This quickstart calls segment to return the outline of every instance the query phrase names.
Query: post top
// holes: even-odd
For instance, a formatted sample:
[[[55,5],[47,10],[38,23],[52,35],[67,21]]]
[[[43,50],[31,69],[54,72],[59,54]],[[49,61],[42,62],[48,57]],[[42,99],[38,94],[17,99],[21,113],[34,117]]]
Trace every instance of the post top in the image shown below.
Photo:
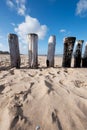
[[[12,33],[10,33],[9,32],[8,37],[15,36],[17,37],[17,35]]]
[[[85,41],[83,40],[78,40],[77,39],[76,44],[81,44]]]
[[[75,42],[76,38],[77,37],[67,37],[63,39],[64,43],[71,42]]]
[[[48,40],[48,43],[56,43],[56,36],[55,35],[51,35]]]
[[[10,33],[9,35],[8,33],[8,40],[17,39],[19,37],[15,34]]]
[[[27,35],[32,36],[38,36],[38,34],[34,33],[30,33]]]

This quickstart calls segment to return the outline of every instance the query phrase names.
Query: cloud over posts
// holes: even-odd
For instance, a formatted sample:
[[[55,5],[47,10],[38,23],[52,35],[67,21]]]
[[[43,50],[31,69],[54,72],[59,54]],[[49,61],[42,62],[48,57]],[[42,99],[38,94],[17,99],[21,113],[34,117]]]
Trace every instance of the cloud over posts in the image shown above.
[[[16,25],[13,21],[11,24],[14,28],[14,30],[18,36],[19,40],[19,44],[21,49],[20,50],[24,51],[24,48],[26,51],[27,45],[27,34],[30,33],[34,33],[38,34],[39,39],[42,39],[43,40],[46,35],[48,29],[46,25],[42,25],[37,18],[34,18],[29,15],[28,16],[26,12],[27,12],[26,2],[27,4],[28,0],[6,0],[7,2],[8,7],[16,11],[19,16],[20,19],[21,16],[24,17],[24,21],[23,21],[20,23]]]
[[[11,23],[12,26],[14,26],[14,28],[15,31],[19,36],[22,41],[22,42],[26,41],[26,38],[25,38],[28,33],[37,33],[39,37],[39,39],[44,39],[45,36],[47,31],[47,26],[45,25],[41,25],[38,19],[36,18],[31,17],[31,16],[26,14],[26,9],[27,11],[26,4],[27,0],[6,0],[7,2],[7,6],[8,4],[9,8],[15,9],[20,16],[24,16],[25,17],[25,21],[21,23],[16,27],[15,26],[16,26],[15,23]]]
[[[38,34],[39,38],[40,39],[44,39],[45,36],[47,31],[47,26],[45,25],[41,25],[39,21],[37,21],[39,20],[28,15],[26,16],[25,17],[25,21],[21,23],[14,29],[15,31],[19,36],[22,41],[26,41],[26,37],[28,33],[34,33]]]
[[[76,11],[76,15],[78,15],[82,17],[87,16],[87,0],[79,0],[79,2],[77,4]]]

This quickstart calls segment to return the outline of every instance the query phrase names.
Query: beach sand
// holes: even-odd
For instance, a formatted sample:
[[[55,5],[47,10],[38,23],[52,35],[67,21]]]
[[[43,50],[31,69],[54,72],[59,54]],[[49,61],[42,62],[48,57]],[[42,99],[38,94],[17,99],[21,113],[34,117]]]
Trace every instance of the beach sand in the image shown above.
[[[56,57],[55,60],[55,67],[53,68],[46,68],[46,57],[44,56],[39,56],[38,63],[39,61],[39,68],[37,69],[29,69],[28,66],[28,56],[22,55],[21,56],[21,67],[20,69],[12,68],[10,66],[10,60],[9,55],[0,55],[0,130],[87,130],[87,69],[85,68],[62,68],[62,58],[60,57]],[[72,65],[73,67],[73,62]]]

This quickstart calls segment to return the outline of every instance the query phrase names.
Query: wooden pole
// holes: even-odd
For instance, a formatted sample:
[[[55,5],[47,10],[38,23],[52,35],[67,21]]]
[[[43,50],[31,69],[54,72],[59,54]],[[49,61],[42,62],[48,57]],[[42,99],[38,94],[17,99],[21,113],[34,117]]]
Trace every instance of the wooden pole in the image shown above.
[[[29,46],[28,50],[29,56],[29,67],[32,68],[37,68],[38,66],[38,35],[33,33],[29,33],[31,34],[28,34],[28,40]]]
[[[82,67],[86,67],[87,69],[87,44],[86,42],[85,49],[82,59]]]
[[[9,34],[8,37],[9,46],[10,52],[11,66],[12,67],[20,68],[20,61],[21,63],[20,58],[19,45],[18,40],[18,36],[15,34]]]
[[[76,43],[76,47],[74,55],[74,67],[81,67],[81,59],[82,51],[82,47],[84,40],[78,40]]]
[[[46,63],[47,67],[54,67],[54,61],[55,49],[56,41],[56,37],[53,35],[49,37],[48,44],[48,51]]]
[[[71,67],[71,62],[72,56],[74,45],[76,38],[77,37],[66,37],[68,38],[64,38],[64,48],[63,57],[62,66],[65,67]]]

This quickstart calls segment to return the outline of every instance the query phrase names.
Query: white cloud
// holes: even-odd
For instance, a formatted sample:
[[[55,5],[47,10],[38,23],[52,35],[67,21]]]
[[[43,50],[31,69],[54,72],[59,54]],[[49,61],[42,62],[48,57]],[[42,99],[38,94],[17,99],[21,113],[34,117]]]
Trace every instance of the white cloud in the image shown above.
[[[65,33],[67,31],[64,29],[60,29],[59,32],[61,33]]]
[[[26,9],[26,5],[25,7],[26,0],[16,0],[17,7],[17,11],[19,15],[25,15]]]
[[[26,1],[27,0],[7,0],[7,5],[11,8],[13,8],[13,6],[16,10],[18,14],[22,16],[23,15],[24,17],[26,10],[26,5],[25,7]]]
[[[79,0],[78,4],[77,2],[76,15],[84,16],[83,17],[87,15],[87,0]]]
[[[26,9],[24,5],[21,5],[18,9],[18,14],[21,15],[25,15],[25,13]]]
[[[12,0],[7,0],[7,5],[11,8],[15,7],[14,6],[14,2],[13,4]]]
[[[15,23],[12,22],[11,25],[14,26],[15,26]]]
[[[19,26],[15,28],[15,32],[19,35],[19,39],[22,40],[23,43],[26,42],[26,38],[28,33],[34,33],[38,34],[39,38],[40,39],[44,39],[45,36],[47,31],[47,26],[45,25],[41,25],[39,21],[35,18],[32,17],[28,15],[26,16],[25,17],[25,21],[18,25]]]

